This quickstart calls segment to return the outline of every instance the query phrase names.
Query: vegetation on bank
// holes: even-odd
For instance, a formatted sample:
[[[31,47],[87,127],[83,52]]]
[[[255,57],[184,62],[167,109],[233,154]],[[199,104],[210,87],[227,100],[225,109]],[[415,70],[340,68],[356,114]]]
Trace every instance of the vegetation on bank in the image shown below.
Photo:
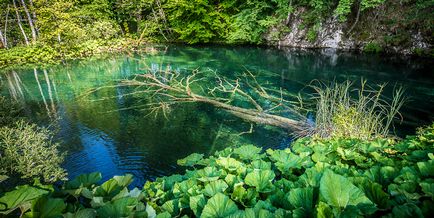
[[[87,57],[103,55],[111,53],[128,52],[138,50],[140,47],[135,40],[120,38],[119,39],[103,40],[91,40],[83,42],[83,43],[66,46],[49,45],[41,43],[30,46],[22,46],[14,47],[8,50],[0,49],[0,69],[27,67],[36,66],[45,66],[57,64],[67,60],[78,59],[82,59]]]
[[[8,99],[0,95],[0,184],[1,182],[0,193],[4,189],[10,186],[21,183],[31,181],[36,178],[48,183],[53,183],[66,178],[66,172],[61,166],[65,154],[61,154],[58,150],[59,144],[52,141],[53,134],[51,130],[43,127],[39,127],[35,124],[28,122],[23,116],[21,107],[17,102]]]
[[[261,44],[281,39],[292,31],[289,24],[296,14],[301,14],[302,22],[298,28],[307,32],[306,37],[311,42],[317,39],[321,25],[328,19],[335,17],[346,26],[345,32],[347,36],[368,43],[363,50],[379,52],[384,47],[397,45],[411,48],[412,33],[422,38],[431,46],[432,40],[433,2],[429,0],[409,0],[397,2],[393,0],[362,0],[358,1],[342,0],[259,0],[240,1],[236,0],[211,1],[197,0],[170,0],[85,0],[70,1],[64,0],[0,0],[0,7],[4,9],[0,13],[0,67],[16,64],[29,63],[48,63],[57,62],[62,59],[77,58],[103,51],[125,49],[137,42],[183,42],[191,44],[201,43]],[[419,48],[414,54],[425,54]]]
[[[372,216],[397,217],[429,217],[433,209],[434,165],[434,125],[418,130],[418,134],[399,141],[388,139],[367,140],[336,138],[327,140],[311,138],[298,139],[291,147],[284,150],[266,150],[250,145],[222,150],[207,158],[200,154],[192,154],[178,161],[179,165],[189,167],[184,175],[173,175],[147,182],[142,189],[128,189],[133,175],[117,176],[101,184],[101,174],[95,173],[82,175],[61,185],[43,185],[36,180],[32,185],[17,186],[14,190],[3,194],[0,198],[0,213],[28,217],[129,217],[173,217],[177,216],[218,217],[349,217]]]

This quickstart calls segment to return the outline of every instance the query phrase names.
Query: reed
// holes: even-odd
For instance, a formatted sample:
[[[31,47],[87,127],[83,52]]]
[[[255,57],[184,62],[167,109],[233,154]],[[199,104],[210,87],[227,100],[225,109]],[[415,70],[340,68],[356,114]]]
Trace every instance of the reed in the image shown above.
[[[314,92],[309,98],[316,104],[316,114],[314,135],[324,138],[333,137],[341,137],[365,139],[370,139],[387,136],[394,121],[397,117],[402,117],[399,111],[405,101],[403,88],[399,87],[394,87],[392,99],[388,99],[384,94],[386,84],[377,85],[375,88],[367,85],[366,80],[362,80],[359,88],[354,88],[353,82],[347,81],[340,83],[335,82],[328,84],[317,81],[312,82],[309,87],[313,88]]]

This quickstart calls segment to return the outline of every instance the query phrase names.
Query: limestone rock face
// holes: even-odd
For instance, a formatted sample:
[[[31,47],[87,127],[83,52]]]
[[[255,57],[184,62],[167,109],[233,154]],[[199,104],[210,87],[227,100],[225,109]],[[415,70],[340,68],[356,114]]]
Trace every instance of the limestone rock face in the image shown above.
[[[282,47],[313,48],[353,49],[358,50],[362,50],[366,44],[374,42],[380,44],[385,51],[406,54],[410,54],[419,49],[425,50],[432,49],[432,45],[427,42],[418,31],[411,34],[410,42],[405,45],[390,45],[383,43],[383,36],[373,36],[362,39],[355,37],[362,34],[354,31],[353,31],[350,37],[345,34],[348,29],[349,24],[340,22],[335,16],[331,16],[316,27],[316,38],[308,40],[309,28],[304,27],[302,16],[306,9],[304,8],[299,8],[288,17],[286,24],[290,31],[282,35],[278,40],[272,39],[271,35],[278,30],[274,28],[269,31],[265,38],[268,43]],[[382,28],[381,32],[387,34],[387,29]]]

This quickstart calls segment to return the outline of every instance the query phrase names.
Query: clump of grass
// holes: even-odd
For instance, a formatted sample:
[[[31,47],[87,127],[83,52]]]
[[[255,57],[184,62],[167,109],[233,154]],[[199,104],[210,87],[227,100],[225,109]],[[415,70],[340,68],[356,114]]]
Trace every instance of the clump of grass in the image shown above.
[[[341,137],[365,139],[370,139],[387,136],[394,119],[400,115],[399,110],[404,104],[403,88],[395,88],[392,99],[387,99],[384,95],[385,84],[379,85],[375,88],[371,87],[366,84],[366,80],[362,80],[360,88],[354,88],[353,83],[349,81],[342,83],[335,83],[329,84],[321,83],[310,85],[315,91],[311,98],[316,105],[316,115],[314,135],[324,138],[333,137]]]

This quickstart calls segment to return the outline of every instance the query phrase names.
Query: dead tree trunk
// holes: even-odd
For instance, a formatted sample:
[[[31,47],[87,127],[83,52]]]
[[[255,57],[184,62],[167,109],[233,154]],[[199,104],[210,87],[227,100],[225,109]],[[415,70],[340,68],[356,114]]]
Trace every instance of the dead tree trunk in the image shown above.
[[[27,36],[22,25],[21,21],[21,17],[19,13],[18,9],[16,5],[16,2],[17,1],[13,0],[13,3],[16,14],[17,20],[18,25],[21,31],[24,38],[25,42],[27,46],[29,45],[29,41]]]
[[[238,78],[234,80],[229,80],[215,74],[216,82],[204,81],[206,76],[198,76],[203,74],[196,72],[187,76],[181,76],[180,73],[167,71],[163,72],[154,72],[138,75],[135,79],[123,81],[121,86],[132,86],[137,88],[132,94],[144,93],[150,96],[150,103],[144,105],[152,112],[162,111],[164,115],[169,110],[171,105],[182,103],[195,102],[208,104],[226,111],[251,123],[254,123],[278,127],[289,131],[298,136],[307,135],[312,128],[305,117],[292,108],[290,101],[283,99],[283,95],[282,90],[271,93],[261,86],[252,74],[244,74],[243,78]],[[232,103],[235,98],[238,101],[243,101],[246,106],[241,107]],[[291,117],[283,117],[281,111],[290,112]]]
[[[23,7],[26,14],[31,31],[32,37],[32,41],[35,42],[36,42],[37,36],[36,30],[34,25],[34,21],[33,21],[28,9],[28,8],[24,0],[21,0],[21,3]]]

